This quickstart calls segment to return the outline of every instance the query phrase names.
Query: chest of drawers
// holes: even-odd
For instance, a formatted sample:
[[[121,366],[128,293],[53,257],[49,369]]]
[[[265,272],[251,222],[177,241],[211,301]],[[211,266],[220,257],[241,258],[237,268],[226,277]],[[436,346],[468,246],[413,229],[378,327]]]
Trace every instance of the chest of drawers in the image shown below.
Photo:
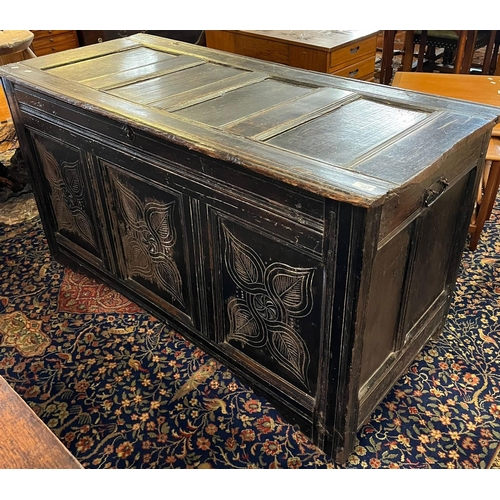
[[[52,254],[62,263],[95,275],[150,311],[223,362],[278,407],[289,421],[297,423],[319,446],[342,462],[352,449],[356,432],[429,338],[440,331],[447,314],[489,137],[499,115],[496,109],[283,66],[144,34],[140,34],[0,68],[2,78]]]
[[[229,30],[206,30],[206,45],[212,48],[300,68],[369,81],[373,81],[376,52],[377,31],[359,30],[346,30],[342,31],[326,30],[271,30],[251,31]]]
[[[37,56],[41,56],[78,47],[79,45],[78,40],[77,31],[73,30],[32,30],[34,37],[32,47],[34,52]]]

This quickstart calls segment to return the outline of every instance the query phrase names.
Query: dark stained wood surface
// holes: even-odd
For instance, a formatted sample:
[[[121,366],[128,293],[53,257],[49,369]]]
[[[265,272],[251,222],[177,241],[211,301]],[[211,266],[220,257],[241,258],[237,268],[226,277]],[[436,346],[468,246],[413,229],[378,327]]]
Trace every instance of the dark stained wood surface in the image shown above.
[[[434,128],[426,124],[438,118],[442,129],[462,118],[457,113],[469,114],[467,104],[451,106],[442,101],[425,100],[414,94],[351,80],[342,79],[269,64],[234,55],[143,34],[85,47],[67,54],[66,58],[60,53],[22,63],[32,69],[31,74],[24,72],[21,65],[14,68],[4,68],[14,79],[17,75],[71,102],[80,101],[102,112],[115,114],[136,127],[146,127],[160,134],[172,134],[184,145],[210,155],[229,154],[249,169],[333,199],[348,201],[361,206],[370,206],[407,182],[440,156],[436,149],[425,147]],[[329,95],[329,101],[307,126],[314,128],[314,122],[330,114],[328,120],[341,121],[353,132],[352,149],[348,164],[337,163],[335,144],[327,143],[321,145],[322,152],[310,154],[287,146],[273,147],[271,140],[282,144],[281,135],[297,126],[294,117],[298,112],[304,113],[304,99],[324,88],[343,90]],[[475,109],[476,121],[463,121],[461,128],[453,127],[454,135],[442,134],[440,150],[447,150],[477,129],[477,122],[486,124],[497,114],[493,111]],[[280,113],[281,120],[254,138],[253,130],[243,131],[239,120],[258,120],[271,112]],[[259,85],[272,86],[283,89],[295,87],[298,91],[286,94],[275,92],[262,108],[256,110],[252,89]],[[248,115],[210,123],[210,112],[228,102],[242,111],[248,105]],[[159,75],[155,61],[164,57],[166,62],[181,60],[175,71]],[[400,155],[400,140],[405,137],[412,143],[421,142],[422,148],[412,148]],[[403,161],[396,181],[385,157]],[[372,113],[358,112],[359,105],[344,106],[346,98],[361,101],[361,109],[373,107]],[[239,75],[250,75],[257,72],[257,84],[251,77],[235,87],[233,79]],[[406,115],[426,117],[415,123],[401,118]],[[101,78],[105,80],[104,86],[93,84]],[[386,127],[389,121],[393,134],[387,134]],[[380,114],[381,121],[374,120],[373,113]],[[204,107],[208,113],[197,113],[192,107],[202,111]],[[427,158],[422,163],[422,153],[425,149]],[[239,131],[231,136],[226,131]],[[297,165],[297,152],[302,154]],[[315,109],[311,99],[310,112]]]
[[[0,68],[4,84],[52,254],[61,263],[91,273],[130,298],[220,360],[274,403],[291,423],[295,423],[321,447],[343,462],[355,445],[355,433],[430,337],[440,331],[448,310],[489,137],[500,113],[498,109],[302,70],[145,35],[136,36],[113,41]]]
[[[78,469],[82,468],[79,463],[70,453],[50,430],[0,375],[0,469]]]

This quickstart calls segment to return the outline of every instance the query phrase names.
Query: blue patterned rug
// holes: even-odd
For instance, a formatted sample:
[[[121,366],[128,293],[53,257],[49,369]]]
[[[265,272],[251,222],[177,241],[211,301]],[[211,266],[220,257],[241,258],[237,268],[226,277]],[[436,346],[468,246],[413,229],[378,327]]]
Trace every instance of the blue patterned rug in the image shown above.
[[[494,468],[500,441],[500,328],[498,318],[500,307],[500,206],[498,201],[476,252],[465,251],[453,303],[444,332],[439,339],[428,344],[375,411],[370,421],[359,432],[356,450],[342,467],[331,460],[298,430],[282,419],[277,411],[218,362],[107,287],[58,265],[51,257],[38,218],[18,225],[0,225],[1,258],[0,263],[0,373],[53,431],[85,468],[304,468],[351,468],[355,469],[398,468]]]

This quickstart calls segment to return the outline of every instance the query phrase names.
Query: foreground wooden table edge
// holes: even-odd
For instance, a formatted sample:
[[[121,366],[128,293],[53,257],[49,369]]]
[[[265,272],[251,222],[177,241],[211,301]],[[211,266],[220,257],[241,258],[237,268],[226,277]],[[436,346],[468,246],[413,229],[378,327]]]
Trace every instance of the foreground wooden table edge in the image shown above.
[[[83,469],[81,465],[26,403],[10,386],[4,378],[0,376],[0,469]]]

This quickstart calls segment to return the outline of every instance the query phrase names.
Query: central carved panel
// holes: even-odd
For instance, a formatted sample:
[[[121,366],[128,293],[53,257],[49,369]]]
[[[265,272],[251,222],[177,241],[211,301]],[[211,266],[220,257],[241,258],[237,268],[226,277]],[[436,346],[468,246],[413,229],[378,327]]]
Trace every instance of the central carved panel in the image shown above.
[[[318,260],[303,254],[292,246],[252,232],[248,226],[227,219],[219,223],[219,241],[222,259],[221,266],[225,321],[223,338],[225,342],[280,376],[293,385],[308,393],[315,391],[320,333],[321,290],[322,274]]]

